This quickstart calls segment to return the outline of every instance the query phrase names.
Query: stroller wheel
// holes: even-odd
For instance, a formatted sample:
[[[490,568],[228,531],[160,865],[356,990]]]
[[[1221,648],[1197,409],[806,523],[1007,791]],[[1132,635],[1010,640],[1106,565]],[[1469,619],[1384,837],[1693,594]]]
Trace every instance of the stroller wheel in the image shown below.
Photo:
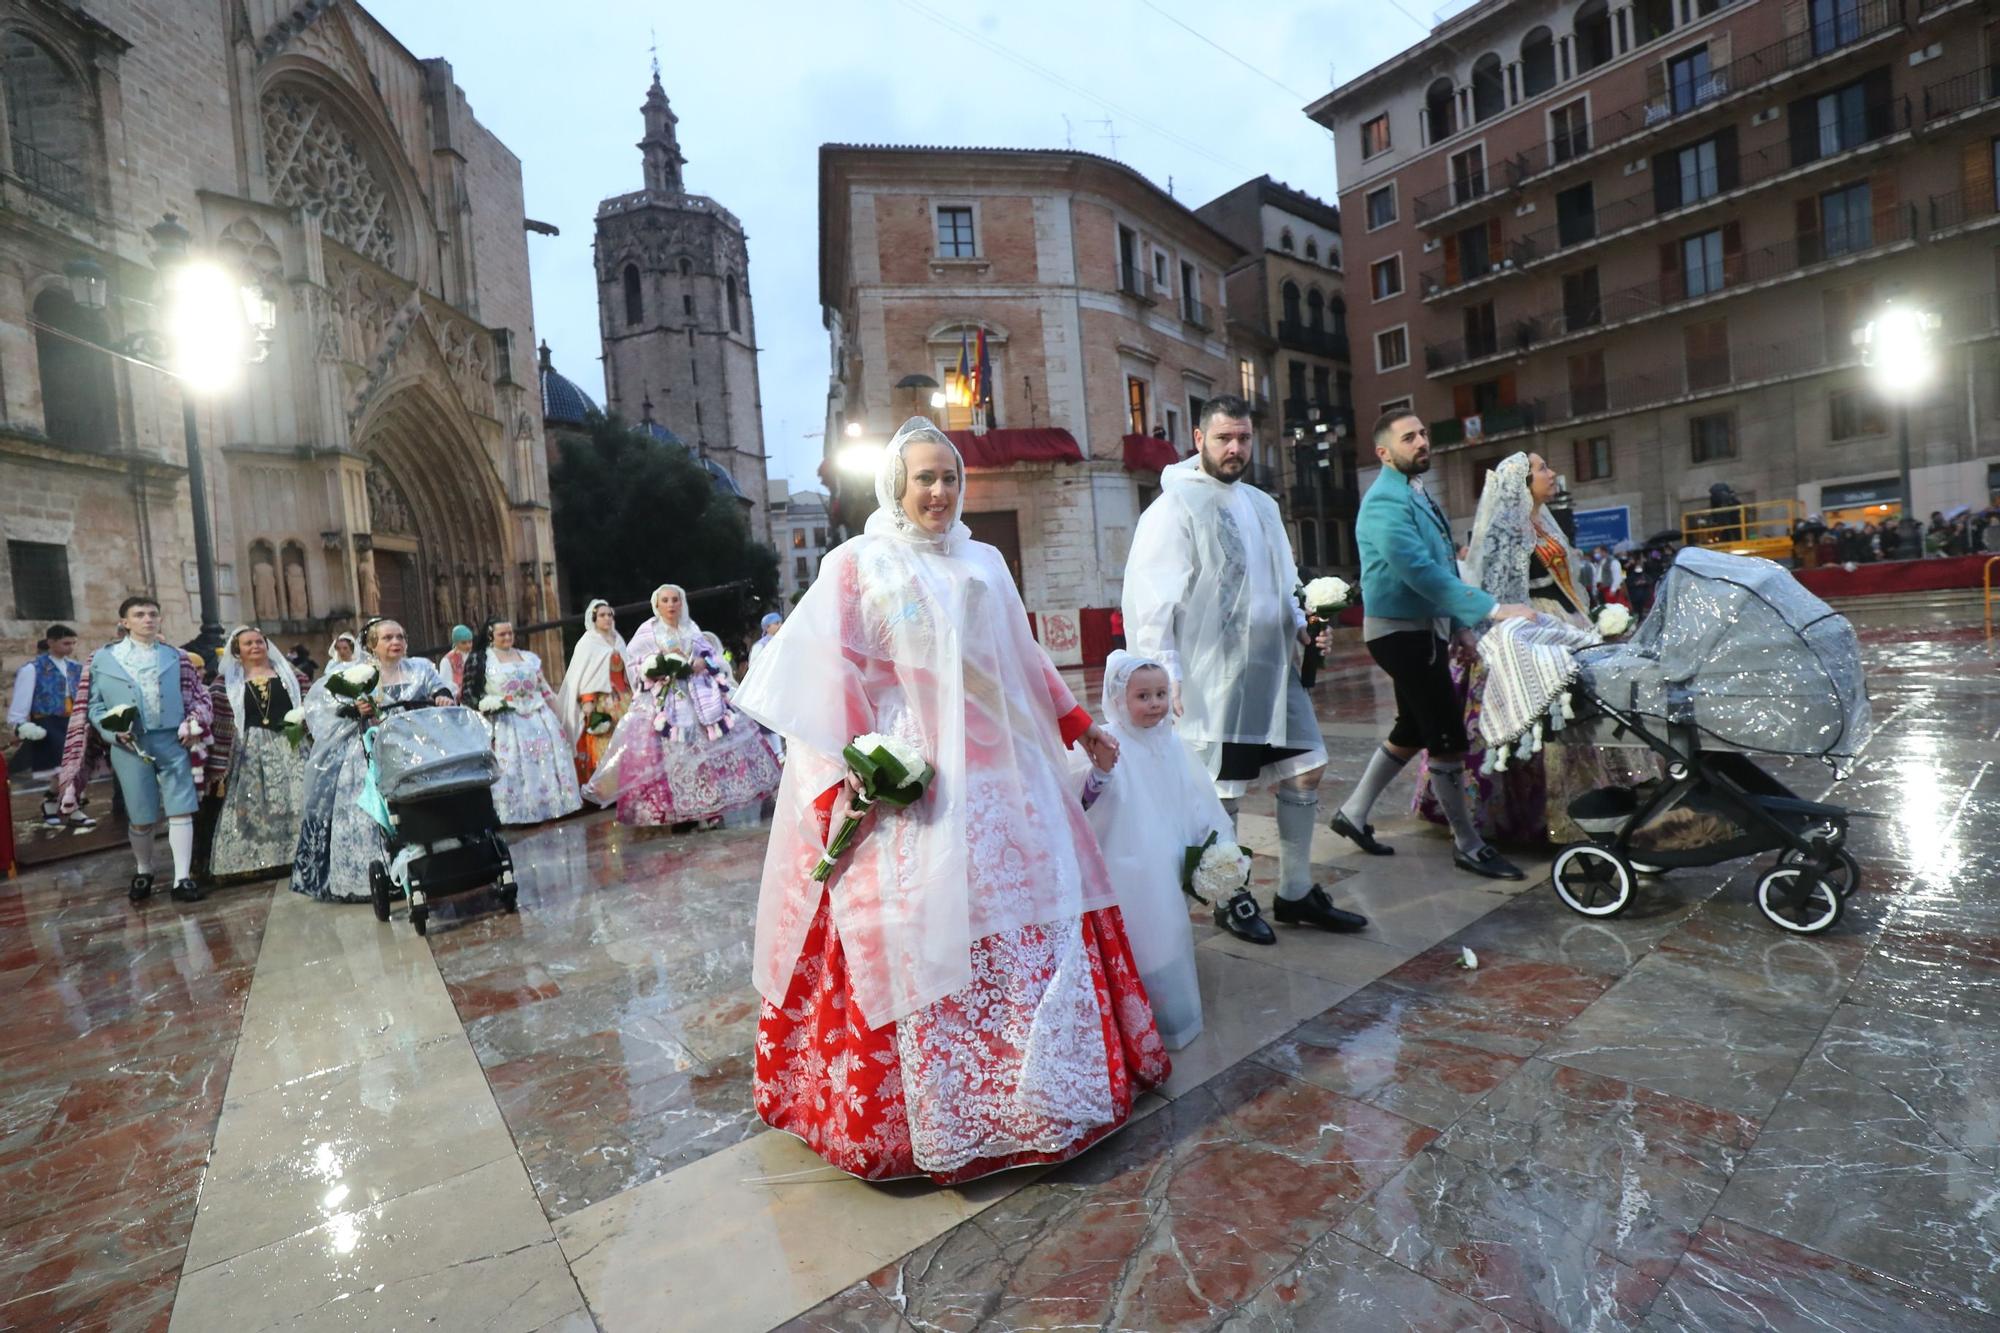
[[[1842,848],[1838,852],[1836,861],[1823,878],[1844,898],[1854,892],[1860,882],[1861,874],[1857,859],[1848,849]],[[1804,867],[1810,858],[1798,852],[1788,850],[1779,857],[1780,866]]]
[[[1802,886],[1808,874],[1801,867],[1781,865],[1766,873],[1758,883],[1756,893],[1758,909],[1772,924],[1789,933],[1808,935],[1824,932],[1839,921],[1844,907],[1843,898],[1829,879],[1817,879],[1801,897]]]
[[[1592,843],[1578,843],[1565,848],[1557,857],[1551,871],[1551,880],[1558,895],[1572,911],[1591,917],[1612,917],[1625,910],[1632,900],[1635,880],[1632,867],[1613,851]]]
[[[411,922],[417,934],[424,937],[427,933],[428,907],[420,905],[411,909]]]
[[[390,899],[390,882],[386,870],[379,860],[370,863],[369,871],[371,900],[376,918],[380,922],[387,922],[391,916]]]

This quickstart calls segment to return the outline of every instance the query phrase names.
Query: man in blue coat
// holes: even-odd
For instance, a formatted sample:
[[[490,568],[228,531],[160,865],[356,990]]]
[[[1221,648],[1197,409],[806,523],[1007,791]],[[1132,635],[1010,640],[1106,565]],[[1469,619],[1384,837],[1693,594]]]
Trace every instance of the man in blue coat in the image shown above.
[[[1394,852],[1376,839],[1367,818],[1380,794],[1419,750],[1428,751],[1432,790],[1453,831],[1455,865],[1483,877],[1518,880],[1524,876],[1480,837],[1467,803],[1462,762],[1468,746],[1465,717],[1448,670],[1452,648],[1470,653],[1475,627],[1491,620],[1534,616],[1528,605],[1498,604],[1490,594],[1459,579],[1448,521],[1422,484],[1432,462],[1428,429],[1414,413],[1390,411],[1377,420],[1372,438],[1383,469],[1361,503],[1356,528],[1364,606],[1364,640],[1372,657],[1392,680],[1398,710],[1395,722],[1352,793],[1332,818],[1330,827],[1375,856]]]

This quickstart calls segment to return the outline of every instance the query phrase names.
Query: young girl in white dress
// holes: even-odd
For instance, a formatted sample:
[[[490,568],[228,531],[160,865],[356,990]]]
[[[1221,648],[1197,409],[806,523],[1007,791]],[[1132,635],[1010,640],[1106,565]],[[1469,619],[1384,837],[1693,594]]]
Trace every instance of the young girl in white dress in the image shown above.
[[[1106,662],[1103,701],[1105,728],[1120,744],[1114,773],[1093,767],[1084,779],[1085,814],[1099,841],[1121,909],[1128,938],[1163,1041],[1170,1050],[1184,1047],[1202,1031],[1202,1013],[1188,903],[1181,887],[1184,850],[1204,843],[1212,832],[1222,842],[1234,842],[1232,826],[1202,765],[1178,736],[1171,713],[1171,683],[1161,665],[1123,650],[1114,650]]]

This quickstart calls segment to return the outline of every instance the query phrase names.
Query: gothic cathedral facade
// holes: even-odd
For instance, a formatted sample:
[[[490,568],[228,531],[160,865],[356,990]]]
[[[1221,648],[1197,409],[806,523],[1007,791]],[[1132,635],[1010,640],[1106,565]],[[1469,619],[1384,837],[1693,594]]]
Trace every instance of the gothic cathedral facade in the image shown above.
[[[745,233],[739,219],[712,199],[686,191],[675,117],[656,71],[643,106],[643,189],[604,200],[597,209],[595,246],[608,411],[630,422],[662,425],[714,470],[725,470],[749,505],[746,517],[756,539],[769,545],[771,536],[754,321]]]

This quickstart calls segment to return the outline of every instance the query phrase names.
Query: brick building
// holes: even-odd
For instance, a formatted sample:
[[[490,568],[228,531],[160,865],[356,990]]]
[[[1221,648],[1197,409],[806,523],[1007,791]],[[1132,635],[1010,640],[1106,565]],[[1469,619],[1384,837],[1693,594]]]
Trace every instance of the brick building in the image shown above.
[[[1919,516],[2000,490],[2000,308],[1996,308],[1995,137],[2000,125],[2000,56],[1987,8],[1960,0],[1648,0],[1617,6],[1488,1],[1440,25],[1429,38],[1331,93],[1308,112],[1336,133],[1349,266],[1370,296],[1351,305],[1357,415],[1364,424],[1388,405],[1408,403],[1431,424],[1447,508],[1467,527],[1484,467],[1517,448],[1537,448],[1567,475],[1594,534],[1646,535],[1703,506],[1711,483],[1730,482],[1743,500],[1796,501],[1803,510],[1870,520],[1894,513],[1900,492],[1896,414],[1867,382],[1851,333],[1892,300],[1940,315],[1940,374],[1909,410],[1913,496]]]
[[[751,533],[766,544],[774,540],[765,499],[766,463],[746,235],[738,218],[713,199],[687,191],[677,123],[656,70],[642,107],[644,134],[640,144],[644,189],[603,200],[597,212],[595,246],[608,411],[627,421],[659,426],[661,438],[686,444],[711,471],[727,474],[729,493],[745,501]]]
[[[1192,429],[1202,401],[1217,392],[1257,392],[1254,369],[1233,356],[1220,306],[1223,274],[1244,258],[1244,250],[1137,173],[1119,163],[1081,152],[830,145],[821,147],[821,299],[833,354],[825,467],[838,525],[854,532],[874,503],[871,477],[841,470],[845,449],[856,439],[882,441],[910,414],[940,415],[967,458],[970,476],[966,520],[977,536],[1002,550],[1058,662],[1099,656],[1108,643],[1110,611],[1119,604],[1126,555],[1139,511],[1157,493],[1159,468],[1192,451]],[[991,408],[982,412],[957,378],[962,354],[973,364],[982,331],[990,368]],[[1275,444],[1253,464],[1275,480]]]
[[[532,317],[519,161],[475,119],[445,60],[416,58],[352,0],[297,5],[264,0],[231,6],[108,0],[83,8],[38,0],[0,3],[0,77],[8,94],[0,173],[0,512],[10,556],[0,581],[0,654],[15,662],[50,619],[73,621],[91,644],[108,637],[120,598],[142,588],[161,597],[170,636],[189,637],[199,618],[179,383],[156,368],[100,350],[159,327],[151,228],[172,212],[192,234],[192,247],[276,304],[270,353],[234,386],[193,402],[206,469],[223,624],[246,620],[320,651],[329,632],[378,611],[403,619],[417,644],[435,644],[452,623],[496,612],[535,621],[557,614],[540,417],[533,407]]]
[[[1357,559],[1353,541],[1356,473],[1351,449],[1354,421],[1339,211],[1316,198],[1262,175],[1197,208],[1196,213],[1248,251],[1248,257],[1226,275],[1228,308],[1239,357],[1258,347],[1268,368],[1259,377],[1260,393],[1277,401],[1268,419],[1276,428],[1283,485],[1277,487],[1300,566],[1315,571],[1353,568]]]

